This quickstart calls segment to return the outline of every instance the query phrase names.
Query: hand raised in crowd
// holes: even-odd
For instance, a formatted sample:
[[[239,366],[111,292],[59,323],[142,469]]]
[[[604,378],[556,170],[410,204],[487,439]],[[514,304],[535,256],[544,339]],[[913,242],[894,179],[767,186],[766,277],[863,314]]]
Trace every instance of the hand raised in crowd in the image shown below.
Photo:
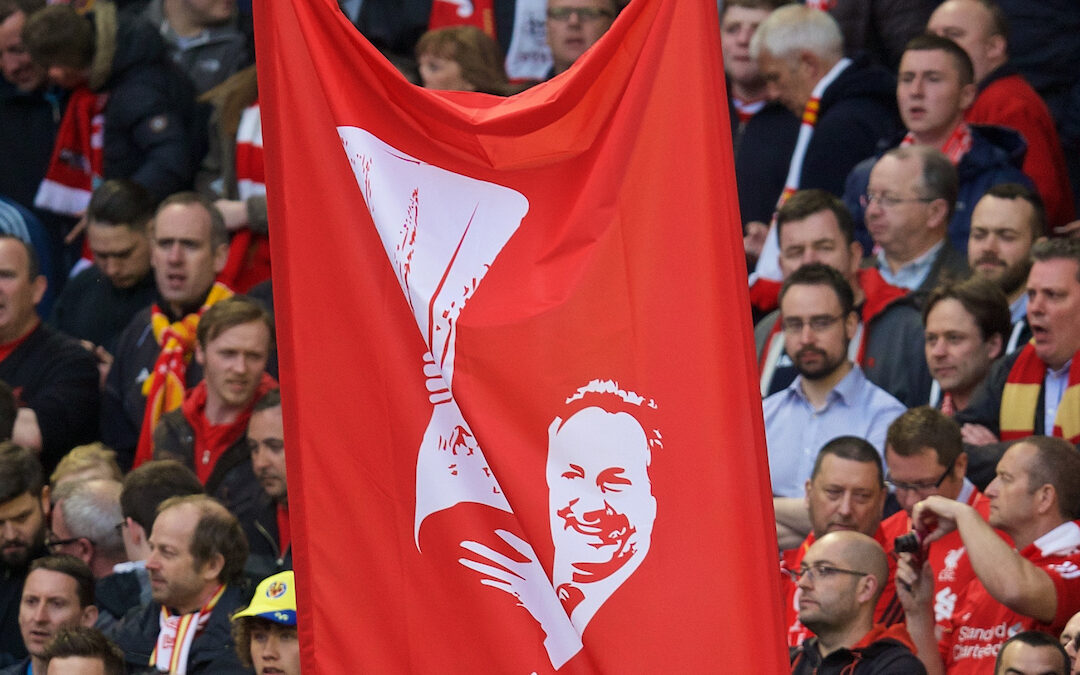
[[[114,359],[113,355],[111,354],[101,346],[86,340],[80,340],[81,345],[95,356],[99,373],[99,385],[101,390],[104,390],[106,381]]]
[[[746,252],[755,258],[759,257],[767,237],[769,226],[765,223],[758,221],[755,221],[745,224],[744,245]]]
[[[242,200],[236,200],[220,199],[213,202],[221,213],[227,228],[230,232],[243,228],[249,224],[249,219],[246,202]]]

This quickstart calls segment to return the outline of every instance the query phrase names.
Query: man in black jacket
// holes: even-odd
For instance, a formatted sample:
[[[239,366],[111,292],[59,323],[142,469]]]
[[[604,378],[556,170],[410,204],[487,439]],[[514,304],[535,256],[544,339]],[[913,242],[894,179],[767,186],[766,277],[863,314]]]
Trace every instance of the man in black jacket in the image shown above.
[[[255,501],[237,514],[248,538],[250,549],[247,571],[249,578],[258,579],[292,568],[285,449],[280,392],[275,388],[254,403],[247,431],[246,446],[250,453],[250,461],[231,470],[237,474],[237,480],[249,480],[252,473],[262,489]]]
[[[53,5],[30,15],[23,30],[23,39],[34,61],[45,69],[53,83],[69,91],[85,87],[95,93],[108,93],[108,100],[104,105],[103,178],[128,178],[142,185],[159,199],[190,186],[198,164],[205,150],[204,121],[197,112],[193,88],[187,78],[169,61],[163,41],[153,26],[139,18],[117,13],[113,3],[97,4],[88,15],[80,15],[69,5]]]
[[[248,594],[239,584],[247,554],[247,543],[238,522],[218,501],[204,495],[170,498],[160,506],[150,539],[151,552],[146,564],[151,580],[153,602],[129,614],[116,639],[132,672],[142,672],[149,666],[176,665],[168,668],[172,672],[228,674],[250,672],[238,662],[231,634],[230,615],[247,602]],[[175,662],[186,653],[186,668]]]
[[[99,377],[94,357],[76,341],[41,324],[34,309],[44,293],[47,281],[39,274],[36,254],[28,244],[13,236],[0,234],[0,379],[12,387],[20,406],[12,438],[19,444],[40,452],[45,471],[50,473],[61,457],[72,447],[95,440],[97,435],[97,417],[100,404]]]
[[[862,675],[894,673],[908,675],[925,674],[925,669],[913,653],[902,623],[889,628],[873,623],[875,605],[888,579],[888,564],[885,552],[877,542],[863,534],[850,531],[836,531],[828,534],[815,542],[807,552],[797,573],[799,589],[798,600],[800,621],[816,634],[791,652],[792,675],[843,673]]]

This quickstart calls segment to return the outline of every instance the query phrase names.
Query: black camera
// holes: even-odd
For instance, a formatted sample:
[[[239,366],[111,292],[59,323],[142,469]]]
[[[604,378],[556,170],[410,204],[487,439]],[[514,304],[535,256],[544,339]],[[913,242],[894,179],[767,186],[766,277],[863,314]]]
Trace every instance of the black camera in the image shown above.
[[[926,560],[928,546],[924,541],[923,537],[918,531],[913,531],[906,534],[899,536],[894,539],[894,551],[897,553],[908,553],[912,555],[912,560],[916,569],[920,568]]]

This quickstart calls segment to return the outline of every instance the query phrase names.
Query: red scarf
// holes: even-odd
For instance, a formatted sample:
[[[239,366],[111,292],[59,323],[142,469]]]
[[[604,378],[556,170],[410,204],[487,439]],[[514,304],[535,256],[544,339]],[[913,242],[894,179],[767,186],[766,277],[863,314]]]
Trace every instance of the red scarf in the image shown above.
[[[197,312],[188,315],[172,324],[156,303],[152,308],[151,325],[154,336],[161,349],[150,374],[143,383],[142,392],[147,399],[133,469],[153,458],[153,431],[162,415],[179,407],[184,401],[186,369],[194,349],[199,318],[205,310],[217,302],[233,295],[232,291],[220,283],[214,283],[204,303]]]
[[[1000,437],[1002,441],[1018,440],[1033,435],[1039,400],[1047,370],[1046,364],[1036,355],[1034,344],[1029,343],[1021,351],[1010,371],[1002,395],[1000,414]],[[1075,445],[1080,442],[1080,374],[1080,359],[1074,358],[1068,372],[1068,384],[1057,410],[1052,435],[1066,440]]]
[[[973,143],[973,138],[969,126],[962,121],[952,132],[940,149],[942,153],[946,155],[954,166],[958,164],[971,148]],[[900,146],[908,146],[916,144],[913,134],[909,132],[901,142]]]
[[[103,142],[104,108],[108,95],[95,93],[84,86],[71,92],[64,116],[59,126],[50,162],[45,176],[40,185],[34,201],[36,207],[64,215],[79,216],[85,212],[94,188],[103,177]]]
[[[207,385],[205,380],[201,382],[189,392],[181,407],[182,412],[192,429],[194,438],[193,455],[193,463],[196,474],[204,485],[212,474],[217,462],[227,449],[245,434],[253,405],[267,392],[278,387],[274,378],[264,372],[254,395],[249,403],[232,423],[216,425],[209,423],[204,413],[207,401]]]
[[[231,239],[226,264],[217,278],[221,282],[240,293],[244,293],[257,284],[270,278],[271,264],[268,235],[256,233],[246,227],[235,232]],[[250,197],[266,194],[261,125],[260,107],[257,101],[243,111],[237,131],[235,167],[239,199],[245,201]]]

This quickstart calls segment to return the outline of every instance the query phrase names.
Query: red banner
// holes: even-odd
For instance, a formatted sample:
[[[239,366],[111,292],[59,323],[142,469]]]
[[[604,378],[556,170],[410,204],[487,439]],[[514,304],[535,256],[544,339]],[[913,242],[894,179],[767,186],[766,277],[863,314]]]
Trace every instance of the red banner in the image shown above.
[[[786,673],[776,548],[719,49],[715,2],[632,1],[606,36],[569,72],[507,100],[476,93],[431,92],[407,84],[352,28],[329,0],[256,3],[258,49],[302,649],[306,672]]]

